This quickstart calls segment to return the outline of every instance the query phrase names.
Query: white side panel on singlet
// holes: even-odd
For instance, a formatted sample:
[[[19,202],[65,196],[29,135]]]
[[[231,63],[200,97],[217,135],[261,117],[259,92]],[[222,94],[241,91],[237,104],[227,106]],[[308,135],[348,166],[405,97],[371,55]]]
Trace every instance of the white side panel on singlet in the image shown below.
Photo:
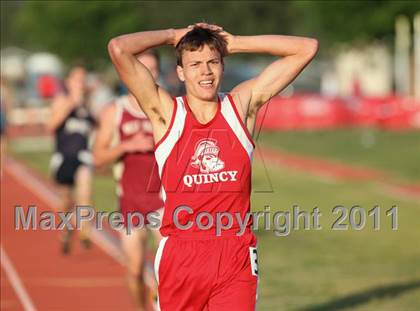
[[[253,156],[254,147],[252,143],[248,137],[246,132],[236,114],[233,107],[234,103],[231,103],[227,95],[223,94],[220,94],[221,100],[221,112],[224,118],[227,122],[236,136],[243,147],[246,151],[251,161]]]

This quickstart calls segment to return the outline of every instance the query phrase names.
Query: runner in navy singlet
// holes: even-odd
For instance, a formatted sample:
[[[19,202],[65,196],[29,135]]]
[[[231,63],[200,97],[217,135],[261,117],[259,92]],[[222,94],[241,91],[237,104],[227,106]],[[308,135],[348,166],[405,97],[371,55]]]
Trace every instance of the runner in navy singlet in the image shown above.
[[[94,126],[94,120],[87,105],[87,95],[85,82],[86,76],[86,70],[82,67],[73,67],[65,81],[65,91],[54,98],[52,105],[50,118],[47,124],[49,131],[53,133],[55,138],[55,151],[50,162],[50,167],[51,175],[59,187],[60,195],[63,201],[62,211],[72,211],[75,206],[88,206],[91,202],[91,171],[92,157],[89,150],[88,141]],[[89,232],[89,225],[83,223],[80,234],[80,239],[84,247],[90,247]],[[62,253],[67,254],[70,250],[70,240],[71,232],[65,229],[62,236]]]

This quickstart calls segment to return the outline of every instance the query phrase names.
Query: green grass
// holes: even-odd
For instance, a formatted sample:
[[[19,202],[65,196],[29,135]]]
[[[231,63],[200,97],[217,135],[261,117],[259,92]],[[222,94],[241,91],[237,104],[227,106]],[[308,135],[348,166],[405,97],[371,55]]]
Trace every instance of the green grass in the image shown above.
[[[270,205],[272,211],[291,211],[293,205],[299,205],[301,210],[310,211],[317,205],[322,214],[320,218],[321,230],[292,230],[289,235],[282,237],[275,236],[274,232],[258,232],[261,276],[260,291],[260,310],[339,310],[343,309],[362,310],[416,310],[420,295],[420,249],[417,245],[420,234],[419,218],[420,214],[420,204],[416,202],[405,202],[390,198],[379,192],[373,183],[325,183],[307,176],[303,173],[295,173],[282,169],[269,167],[269,177],[272,185],[273,193],[253,193],[253,209],[262,210],[265,205]],[[380,206],[381,215],[380,231],[373,230],[372,217],[367,217],[364,230],[335,231],[330,228],[338,216],[332,213],[333,207],[340,204],[349,209],[356,204],[368,211],[376,205]],[[258,165],[254,165],[254,185],[268,189],[265,169]],[[398,205],[399,229],[392,231],[390,217],[386,217],[385,212],[394,205]]]
[[[253,211],[262,211],[267,204],[273,213],[279,211],[290,211],[295,204],[302,210],[311,212],[314,207],[318,207],[322,214],[320,218],[321,230],[291,230],[289,235],[279,237],[274,234],[272,222],[270,231],[257,230],[258,239],[260,274],[258,310],[417,310],[420,299],[420,248],[418,242],[420,235],[420,203],[415,201],[403,201],[388,195],[374,182],[329,182],[301,172],[270,166],[265,167],[255,162],[253,174],[254,191],[252,195]],[[355,131],[337,133],[339,142],[334,140],[334,134],[327,133],[275,134],[263,133],[261,140],[266,144],[273,140],[288,151],[323,156],[324,148],[330,146],[330,158],[352,163],[370,165],[373,155],[371,150],[358,149],[348,142],[361,134]],[[415,135],[410,133],[407,137],[398,139],[389,133],[380,133],[376,150],[388,151],[372,166],[388,170],[404,178],[417,179],[417,173],[410,172],[415,168],[413,155]],[[333,207],[340,204],[349,209],[356,204],[368,211],[376,205],[380,206],[380,230],[373,230],[372,217],[367,216],[365,229],[361,230],[334,231],[330,228],[338,216],[332,213]],[[114,183],[110,176],[96,176],[94,183],[94,201],[98,209],[108,209],[114,206]],[[48,164],[49,152],[27,152],[16,153],[20,158],[46,175]],[[390,219],[384,212],[394,205],[398,205],[398,230],[392,230]],[[400,160],[392,166],[385,165],[398,155],[394,148],[400,148]],[[401,152],[404,147],[410,148],[408,152]],[[349,151],[339,151],[341,145]],[[349,146],[340,140],[346,138]]]
[[[410,131],[404,132],[384,131],[369,129],[344,129],[342,130],[318,131],[267,132],[262,132],[257,140],[260,145],[273,147],[287,152],[323,158],[357,165],[366,166],[387,171],[396,177],[420,182],[420,131]]]

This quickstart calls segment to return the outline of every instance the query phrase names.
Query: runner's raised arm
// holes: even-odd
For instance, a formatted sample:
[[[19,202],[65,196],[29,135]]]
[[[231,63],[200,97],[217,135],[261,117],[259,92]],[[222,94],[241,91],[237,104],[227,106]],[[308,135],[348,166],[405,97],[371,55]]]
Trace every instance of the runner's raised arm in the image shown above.
[[[154,127],[163,127],[166,129],[172,114],[172,99],[168,93],[157,85],[148,69],[141,63],[137,60],[136,55],[143,52],[147,49],[163,45],[171,45],[175,46],[180,39],[191,29],[185,28],[183,29],[171,29],[141,32],[123,35],[113,38],[108,45],[108,50],[113,63],[121,79],[139,102],[142,109],[150,119]]]

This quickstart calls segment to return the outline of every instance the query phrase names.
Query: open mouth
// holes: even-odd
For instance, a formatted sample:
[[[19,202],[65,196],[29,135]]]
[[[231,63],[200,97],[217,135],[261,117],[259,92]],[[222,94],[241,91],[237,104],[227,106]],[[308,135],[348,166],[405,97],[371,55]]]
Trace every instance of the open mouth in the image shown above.
[[[204,81],[200,81],[199,84],[201,87],[210,89],[211,88],[212,88],[214,84],[214,80],[202,80]]]

